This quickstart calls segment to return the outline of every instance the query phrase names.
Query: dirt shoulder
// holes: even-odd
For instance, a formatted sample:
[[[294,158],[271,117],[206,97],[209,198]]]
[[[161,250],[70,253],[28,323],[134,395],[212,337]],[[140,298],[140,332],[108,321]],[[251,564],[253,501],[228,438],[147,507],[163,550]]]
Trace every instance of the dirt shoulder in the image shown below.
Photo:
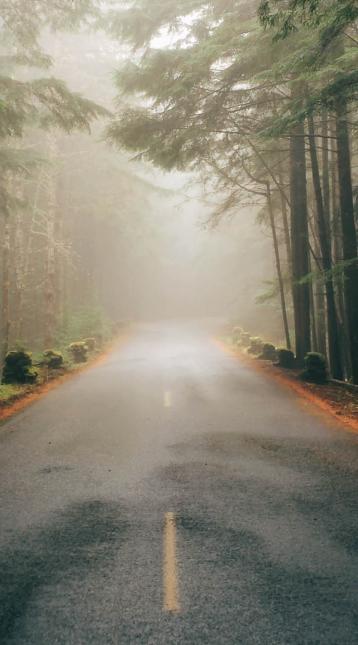
[[[225,341],[219,341],[222,346],[234,356],[243,361],[255,369],[265,374],[268,378],[272,378],[295,391],[300,396],[306,399],[320,410],[332,416],[339,422],[343,424],[347,429],[358,432],[358,388],[332,381],[330,381],[325,384],[316,384],[305,382],[298,378],[300,370],[291,370],[281,368],[275,365],[270,361],[261,360],[251,356],[244,351],[237,348]]]

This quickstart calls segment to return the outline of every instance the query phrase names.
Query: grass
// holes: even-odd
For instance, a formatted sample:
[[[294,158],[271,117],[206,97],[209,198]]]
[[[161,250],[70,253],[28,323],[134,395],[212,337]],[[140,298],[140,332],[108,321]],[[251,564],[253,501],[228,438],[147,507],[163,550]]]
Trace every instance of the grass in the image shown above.
[[[26,391],[27,391],[28,387],[27,385],[4,384],[0,384],[0,401],[6,402],[7,401],[17,397]]]
[[[61,348],[56,347],[57,351],[61,351],[64,357],[64,363],[61,368],[49,370],[46,366],[41,366],[37,364],[43,359],[43,354],[36,351],[32,353],[33,365],[38,374],[37,381],[33,384],[0,384],[0,408],[7,409],[20,400],[35,392],[39,388],[66,375],[80,370],[84,368],[86,364],[90,364],[104,352],[109,343],[105,343],[103,346],[88,352],[88,357],[86,362],[76,363],[65,347]]]

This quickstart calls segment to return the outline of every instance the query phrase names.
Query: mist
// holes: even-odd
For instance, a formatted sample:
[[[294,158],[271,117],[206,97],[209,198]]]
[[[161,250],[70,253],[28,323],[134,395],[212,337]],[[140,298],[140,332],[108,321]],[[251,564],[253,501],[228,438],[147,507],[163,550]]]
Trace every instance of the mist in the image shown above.
[[[266,327],[279,339],[281,334],[277,306],[258,306],[255,300],[274,273],[272,252],[265,228],[257,224],[257,206],[237,207],[236,211],[213,224],[214,202],[205,194],[199,178],[188,172],[164,172],[145,161],[115,148],[105,137],[106,118],[99,118],[87,133],[67,133],[56,126],[51,130],[42,131],[35,125],[27,129],[21,146],[34,159],[29,161],[19,189],[19,198],[26,200],[26,207],[19,206],[19,220],[24,222],[24,231],[17,230],[14,223],[12,235],[16,246],[22,244],[22,235],[26,236],[28,246],[19,249],[20,256],[19,276],[13,273],[10,300],[11,316],[21,320],[10,325],[7,344],[22,343],[40,348],[45,340],[56,344],[77,317],[100,315],[112,322],[153,320],[167,318],[217,318],[220,322],[239,319],[256,333],[263,331],[258,311],[265,310]],[[65,83],[68,88],[112,112],[117,104],[113,77],[124,58],[123,49],[103,32],[87,32],[41,33],[41,46],[52,59],[51,74]],[[25,67],[18,73],[24,81],[37,78],[40,73]],[[21,297],[21,312],[17,312],[19,280],[23,281],[25,292]],[[51,222],[45,212],[49,199],[55,199]],[[54,259],[52,269],[48,264],[51,253]]]
[[[346,645],[357,643],[357,460],[358,402],[358,22],[358,0],[0,0],[0,539],[0,645],[252,645],[287,644]]]
[[[348,243],[355,231],[352,184],[349,189],[350,211],[348,224],[335,222],[344,187],[333,167],[335,151],[321,146],[329,125],[318,109],[317,118],[302,127],[303,147],[299,152],[306,165],[301,179],[291,171],[295,166],[287,117],[292,104],[275,81],[275,65],[270,71],[255,45],[259,41],[279,67],[284,56],[272,35],[262,28],[266,18],[257,16],[258,3],[242,3],[238,9],[243,30],[235,50],[225,51],[225,38],[231,36],[230,16],[225,7],[214,19],[206,5],[192,10],[169,3],[150,22],[145,11],[137,24],[129,2],[88,2],[82,5],[42,6],[36,20],[24,3],[26,34],[17,19],[16,6],[4,8],[4,23],[13,21],[3,46],[4,58],[4,91],[10,102],[8,121],[4,115],[4,213],[1,224],[3,237],[2,294],[3,355],[16,344],[41,350],[45,346],[57,346],[84,335],[83,320],[89,318],[88,331],[95,332],[100,319],[106,330],[123,322],[172,318],[216,318],[220,324],[243,326],[250,334],[290,348],[295,344],[300,362],[311,347],[326,355],[338,377],[351,378],[352,361],[344,347],[347,334],[354,349],[355,296],[353,292],[354,252]],[[329,280],[326,295],[321,285],[334,272],[347,282]],[[326,209],[332,230],[326,233],[322,208]],[[351,157],[355,156],[355,138],[352,131]],[[340,237],[340,226],[347,236],[347,243]]]

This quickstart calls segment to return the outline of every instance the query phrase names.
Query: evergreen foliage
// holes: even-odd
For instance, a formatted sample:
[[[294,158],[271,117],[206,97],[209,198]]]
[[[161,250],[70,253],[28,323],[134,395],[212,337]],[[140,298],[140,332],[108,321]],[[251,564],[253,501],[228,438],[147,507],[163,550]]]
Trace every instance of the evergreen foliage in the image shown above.
[[[261,354],[259,356],[260,359],[264,360],[273,361],[273,362],[277,360],[277,352],[276,348],[273,344],[269,343],[264,343],[263,345]]]
[[[88,357],[88,347],[84,341],[78,341],[70,344],[68,349],[75,363],[82,363],[87,361]]]
[[[336,377],[350,376],[358,381],[358,299],[352,290],[358,279],[356,236],[354,222],[352,178],[347,107],[356,100],[358,56],[356,32],[357,7],[355,2],[326,0],[277,0],[257,2],[222,0],[206,2],[198,0],[169,0],[164,6],[145,0],[132,0],[111,21],[112,32],[132,46],[132,58],[117,74],[120,108],[108,131],[110,140],[165,169],[196,170],[204,185],[224,196],[212,214],[215,225],[223,215],[236,212],[240,204],[249,198],[257,200],[262,207],[261,218],[272,234],[277,278],[276,282],[287,346],[291,347],[290,306],[292,301],[296,357],[301,363],[307,351],[316,344],[311,308],[317,306],[312,298],[309,276],[317,270],[326,287],[327,326],[330,364]],[[350,360],[342,367],[340,316],[348,328]],[[331,224],[336,216],[341,218],[343,235],[342,252],[338,252],[339,241],[333,239]],[[333,277],[337,264],[343,267],[343,297],[337,297],[341,286]],[[313,209],[315,219],[313,226],[308,213]],[[166,44],[158,45],[158,39],[166,39]]]
[[[63,355],[59,352],[52,349],[50,349],[43,352],[45,363],[50,369],[59,369],[63,366],[64,362],[64,360]]]
[[[294,353],[286,348],[280,348],[277,350],[278,360],[278,366],[284,368],[289,369],[293,369],[295,366],[295,357]]]
[[[2,376],[2,383],[7,384],[15,383],[22,384],[31,384],[35,382],[37,377],[37,373],[32,366],[32,358],[30,353],[23,350],[14,350],[7,353],[5,360]]]
[[[42,49],[40,42],[43,28],[58,29],[79,27],[82,23],[94,18],[99,6],[96,0],[65,0],[60,3],[55,0],[31,0],[2,0],[0,7],[1,34],[4,54],[0,56],[0,156],[3,178],[0,187],[0,210],[4,216],[9,214],[10,201],[12,196],[4,180],[5,173],[23,173],[28,167],[29,158],[27,150],[23,151],[16,140],[23,138],[26,128],[30,125],[42,128],[56,127],[68,132],[75,130],[89,130],[92,121],[108,115],[108,111],[98,104],[71,91],[62,80],[49,76],[39,77],[40,72],[48,71],[52,63],[51,59]]]
[[[251,354],[258,355],[263,351],[264,344],[261,338],[259,337],[251,337],[250,339],[250,343],[249,347],[247,351]]]
[[[326,359],[322,354],[315,352],[309,352],[305,358],[305,370],[301,374],[301,379],[316,383],[326,383],[328,376]]]

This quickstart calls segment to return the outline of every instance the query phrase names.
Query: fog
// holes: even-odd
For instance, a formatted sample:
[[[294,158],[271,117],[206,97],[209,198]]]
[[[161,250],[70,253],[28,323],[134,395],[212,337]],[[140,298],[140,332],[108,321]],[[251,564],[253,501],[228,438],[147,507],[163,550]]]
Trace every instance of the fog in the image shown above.
[[[126,321],[141,321],[168,318],[214,318],[223,323],[240,323],[254,334],[268,334],[278,342],[283,338],[277,297],[260,305],[256,298],[269,289],[275,273],[271,240],[265,224],[258,224],[257,217],[261,207],[253,197],[252,204],[240,204],[214,221],[213,213],[224,196],[213,184],[206,184],[196,172],[163,171],[149,162],[114,145],[106,136],[108,122],[121,103],[115,83],[116,74],[129,50],[100,30],[80,29],[72,32],[43,30],[40,39],[41,48],[52,58],[49,70],[23,65],[16,68],[16,77],[23,82],[45,77],[59,79],[74,93],[94,102],[109,112],[91,120],[90,129],[80,121],[73,126],[67,126],[63,97],[57,106],[56,90],[51,89],[37,115],[32,114],[16,147],[18,154],[26,155],[25,172],[14,182],[17,211],[8,228],[2,223],[4,236],[9,235],[12,243],[9,264],[16,267],[10,276],[10,286],[4,319],[8,317],[5,347],[19,343],[41,349],[45,343],[58,344],[83,334],[81,321],[89,319],[88,332],[92,332],[102,316],[110,324]],[[160,38],[160,47],[165,46],[165,38]]]
[[[98,204],[98,216],[110,230],[107,252],[98,259],[95,271],[100,275],[101,287],[100,300],[112,318],[140,320],[173,317],[216,317],[223,320],[239,320],[259,334],[263,331],[262,316],[266,317],[264,326],[277,336],[280,332],[278,305],[256,305],[256,297],[267,288],[266,282],[274,276],[273,253],[267,231],[257,223],[258,206],[237,207],[237,212],[223,217],[214,227],[212,223],[213,199],[205,196],[199,179],[189,174],[161,171],[103,143],[100,124],[91,137],[90,147],[94,156],[98,154],[120,166],[121,170],[112,174],[110,183],[103,187],[100,166],[92,168],[90,181],[86,186],[86,172],[76,159],[75,151],[78,147],[78,135],[67,137],[66,148],[73,154],[71,173],[78,173],[89,202]],[[114,98],[113,75],[123,55],[118,47],[103,34],[97,35],[57,35],[45,40],[45,46],[54,58],[54,73],[65,80],[70,87],[113,109]],[[110,205],[110,213],[105,211],[123,179],[123,170],[133,184],[125,199]]]
[[[0,645],[263,644],[358,644],[356,616],[357,527],[354,447],[358,429],[358,47],[358,0],[0,0]]]

